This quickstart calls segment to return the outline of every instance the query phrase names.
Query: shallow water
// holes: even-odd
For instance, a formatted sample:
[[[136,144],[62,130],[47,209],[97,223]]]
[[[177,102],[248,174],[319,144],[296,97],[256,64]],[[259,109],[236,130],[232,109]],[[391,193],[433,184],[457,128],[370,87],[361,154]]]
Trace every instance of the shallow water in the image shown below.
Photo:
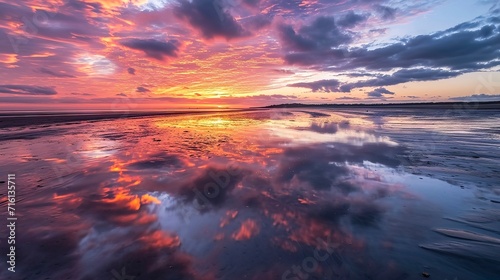
[[[15,172],[17,182],[16,273],[6,272],[7,243],[0,243],[0,279],[128,279],[221,279],[423,279],[422,272],[429,273],[433,279],[496,279],[500,273],[500,112],[491,110],[443,113],[437,110],[356,110],[277,109],[264,111],[219,113],[77,122],[3,129],[0,134],[1,176]],[[6,184],[2,183],[0,203],[4,210],[6,203]],[[1,237],[8,234],[3,225],[0,229]],[[6,221],[5,209],[0,215],[0,220]]]

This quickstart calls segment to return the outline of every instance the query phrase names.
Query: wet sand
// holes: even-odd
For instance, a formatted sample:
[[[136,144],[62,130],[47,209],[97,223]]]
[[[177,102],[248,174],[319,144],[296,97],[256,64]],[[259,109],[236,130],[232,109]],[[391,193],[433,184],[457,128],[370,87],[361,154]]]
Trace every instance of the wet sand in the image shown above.
[[[426,110],[402,108],[313,108],[309,107],[216,113],[136,116],[129,118],[67,120],[62,115],[45,124],[0,128],[0,171],[16,173],[18,189],[17,271],[14,276],[6,270],[7,243],[0,243],[0,279],[112,279],[125,274],[136,279],[208,280],[219,279],[424,279],[427,272],[432,279],[495,279],[500,273],[500,169],[500,110]],[[0,183],[0,206],[7,204],[5,183]],[[0,235],[6,236],[6,229],[1,226]],[[7,219],[3,211],[0,220]]]
[[[136,112],[132,111],[116,112],[89,112],[85,113],[51,112],[22,112],[0,113],[0,128],[19,127],[54,124],[58,123],[73,124],[86,121],[91,121],[110,120],[126,118],[138,118],[159,116],[180,115],[186,114],[193,115],[211,113],[215,110],[208,111],[200,110],[186,110],[184,111],[152,111]],[[235,109],[231,110],[226,110],[223,112],[230,112],[245,111],[245,109]]]

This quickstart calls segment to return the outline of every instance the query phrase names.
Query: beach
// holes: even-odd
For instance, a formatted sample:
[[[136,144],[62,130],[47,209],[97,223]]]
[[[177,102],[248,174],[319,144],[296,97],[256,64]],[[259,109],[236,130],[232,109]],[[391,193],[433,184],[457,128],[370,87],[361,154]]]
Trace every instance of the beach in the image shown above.
[[[16,274],[7,272],[9,245],[0,242],[0,279],[83,279],[145,279],[200,280],[223,279],[424,279],[495,279],[500,272],[500,108],[421,108],[417,107],[381,108],[373,107],[358,108],[280,108],[210,112],[68,115],[62,114],[41,119],[40,115],[29,117],[3,116],[0,125],[0,206],[7,206],[7,174],[16,174]],[[0,232],[5,237],[9,229],[2,225]],[[0,219],[6,222],[7,212],[2,211]]]

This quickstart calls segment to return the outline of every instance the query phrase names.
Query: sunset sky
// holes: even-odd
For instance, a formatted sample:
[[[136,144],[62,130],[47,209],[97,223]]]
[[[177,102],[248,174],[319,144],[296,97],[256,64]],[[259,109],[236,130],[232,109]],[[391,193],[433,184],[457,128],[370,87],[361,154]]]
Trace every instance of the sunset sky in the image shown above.
[[[470,100],[500,100],[500,5],[497,0],[430,0],[414,1],[392,0],[103,0],[0,0],[0,110],[83,110],[87,109],[120,110],[160,109],[167,108],[243,107],[287,103],[339,103]]]

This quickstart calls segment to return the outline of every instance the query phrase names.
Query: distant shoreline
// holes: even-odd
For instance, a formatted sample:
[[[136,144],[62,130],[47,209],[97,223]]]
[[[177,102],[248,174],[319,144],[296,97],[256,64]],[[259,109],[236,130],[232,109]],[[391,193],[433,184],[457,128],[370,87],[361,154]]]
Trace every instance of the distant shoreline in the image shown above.
[[[365,104],[358,103],[344,104],[307,104],[299,103],[279,104],[260,107],[254,107],[257,108],[265,109],[282,108],[303,108],[305,107],[310,108],[314,107],[315,108],[404,108],[427,109],[458,109],[462,108],[467,109],[500,109],[500,101],[487,101],[485,102],[433,102],[411,103],[387,103]]]
[[[278,109],[290,109],[311,108],[324,109],[328,108],[345,109],[385,109],[415,109],[438,110],[500,110],[500,100],[493,102],[450,102],[428,103],[400,103],[378,104],[305,104],[299,103],[271,105],[262,107],[252,107],[244,109],[210,110],[163,111],[108,112],[104,111],[100,112],[12,112],[4,112],[0,113],[0,129],[16,127],[22,127],[35,125],[48,125],[58,123],[72,124],[84,121],[95,121],[110,120],[124,118],[133,118],[163,116],[171,116],[193,114],[191,115],[222,113],[243,112],[259,110]]]

